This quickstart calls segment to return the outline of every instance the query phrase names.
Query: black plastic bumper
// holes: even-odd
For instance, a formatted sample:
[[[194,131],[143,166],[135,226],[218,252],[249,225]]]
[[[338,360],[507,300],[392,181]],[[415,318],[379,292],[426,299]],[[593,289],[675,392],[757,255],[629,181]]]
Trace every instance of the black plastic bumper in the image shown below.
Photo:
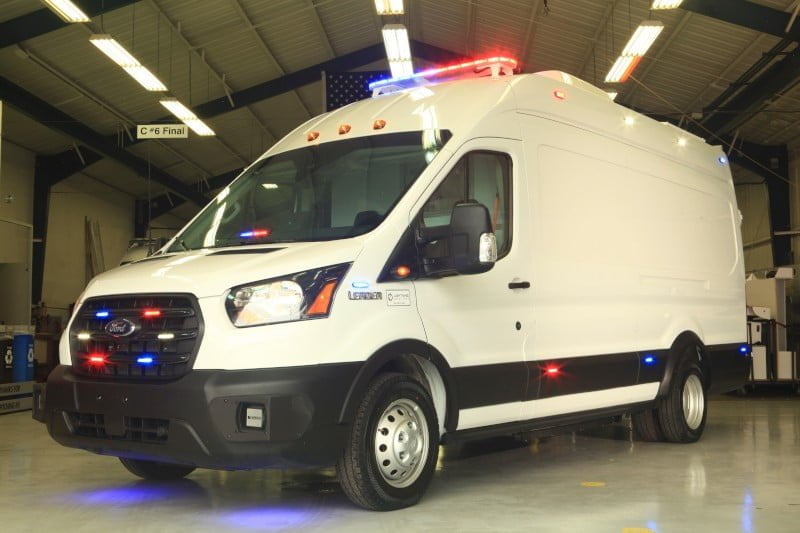
[[[739,350],[747,345],[741,344],[709,346],[707,350],[710,361],[711,382],[710,393],[714,394],[730,392],[744,386],[748,382],[751,365],[751,356],[749,352],[745,353]]]
[[[244,371],[213,371],[195,370],[175,381],[165,383],[100,380],[74,375],[69,366],[59,366],[50,374],[46,386],[38,386],[34,394],[34,418],[45,423],[51,436],[63,445],[108,455],[223,469],[247,469],[271,467],[324,466],[334,464],[345,443],[348,427],[337,422],[348,391],[362,363],[341,364]],[[245,421],[247,407],[264,409],[264,428],[247,428]]]

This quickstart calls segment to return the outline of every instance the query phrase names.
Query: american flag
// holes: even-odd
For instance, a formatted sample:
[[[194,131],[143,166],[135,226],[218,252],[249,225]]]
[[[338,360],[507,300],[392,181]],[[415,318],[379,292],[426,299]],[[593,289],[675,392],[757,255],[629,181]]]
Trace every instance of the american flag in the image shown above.
[[[371,97],[372,92],[370,91],[368,85],[372,82],[381,79],[388,78],[390,74],[384,71],[367,71],[363,72],[326,72],[324,76],[325,84],[325,92],[324,99],[326,111],[331,111],[357,101]]]

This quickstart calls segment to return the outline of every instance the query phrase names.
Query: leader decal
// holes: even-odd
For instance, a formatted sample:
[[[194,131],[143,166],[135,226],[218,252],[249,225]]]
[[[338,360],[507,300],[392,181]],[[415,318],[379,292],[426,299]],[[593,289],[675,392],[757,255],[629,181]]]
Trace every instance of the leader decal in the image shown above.
[[[368,291],[348,291],[348,298],[351,300],[382,300],[384,295],[379,291],[372,292]]]

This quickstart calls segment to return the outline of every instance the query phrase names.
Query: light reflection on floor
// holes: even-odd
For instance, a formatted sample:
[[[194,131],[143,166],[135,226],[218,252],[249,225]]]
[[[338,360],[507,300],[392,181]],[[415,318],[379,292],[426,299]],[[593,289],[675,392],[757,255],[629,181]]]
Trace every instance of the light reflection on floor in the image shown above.
[[[635,442],[623,424],[524,442],[510,438],[499,438],[443,447],[432,487],[420,506],[389,514],[364,512],[352,506],[341,492],[333,470],[311,471],[196,472],[185,480],[164,484],[136,481],[115,459],[59,447],[47,437],[44,427],[31,421],[26,413],[0,417],[0,531],[97,531],[142,529],[147,522],[160,530],[227,531],[325,530],[370,531],[408,530],[530,531],[534,524],[536,531],[628,531],[666,533],[674,531],[796,531],[800,516],[800,401],[796,399],[730,399],[712,402],[706,436],[693,446]],[[8,509],[25,509],[19,513],[8,513]]]

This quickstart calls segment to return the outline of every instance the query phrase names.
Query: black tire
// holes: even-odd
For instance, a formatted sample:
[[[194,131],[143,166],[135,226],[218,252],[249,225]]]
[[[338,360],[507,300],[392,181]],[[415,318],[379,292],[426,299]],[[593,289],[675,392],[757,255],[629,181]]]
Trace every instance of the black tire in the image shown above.
[[[631,416],[634,432],[641,441],[658,442],[664,441],[664,435],[658,419],[658,414],[656,409],[647,409],[647,410],[634,413]]]
[[[681,358],[672,377],[667,396],[663,399],[658,411],[658,417],[665,441],[679,443],[689,443],[696,442],[702,435],[705,426],[707,414],[707,381],[698,360],[698,348],[694,346],[689,346],[680,352]],[[696,399],[691,402],[695,407],[689,407],[690,413],[688,421],[684,411],[684,389],[691,380]],[[702,414],[697,410],[702,408]]]
[[[137,476],[147,480],[158,481],[168,481],[183,478],[195,470],[195,467],[189,466],[155,462],[135,459],[120,458],[120,461],[127,470]]]
[[[352,502],[368,510],[386,511],[404,508],[416,504],[428,488],[438,459],[439,437],[439,425],[431,397],[424,387],[408,375],[392,373],[378,375],[370,385],[354,417],[348,442],[337,464],[337,474],[344,492]],[[427,439],[419,448],[427,451],[424,459],[420,458],[418,466],[410,468],[414,473],[405,481],[414,481],[406,486],[396,486],[389,483],[379,465],[376,444],[380,447],[380,437],[391,434],[387,431],[378,436],[379,423],[387,414],[387,409],[398,401],[410,401],[416,404],[424,417],[424,425],[427,429]],[[403,429],[399,427],[390,440]]]

